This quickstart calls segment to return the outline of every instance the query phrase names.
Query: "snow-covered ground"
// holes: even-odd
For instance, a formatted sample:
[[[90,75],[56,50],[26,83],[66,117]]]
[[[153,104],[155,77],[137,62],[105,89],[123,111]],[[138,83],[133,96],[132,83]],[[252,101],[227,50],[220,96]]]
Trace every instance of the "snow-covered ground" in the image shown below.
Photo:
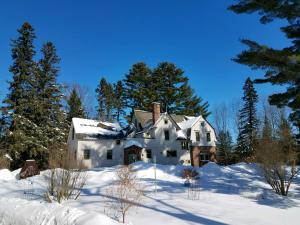
[[[184,181],[181,177],[183,166],[173,166],[157,165],[157,192],[155,192],[154,171],[153,165],[140,162],[133,165],[145,189],[145,196],[139,207],[129,213],[127,220],[132,225],[150,225],[157,224],[172,225],[176,224],[185,225],[216,225],[235,224],[239,225],[250,224],[272,225],[299,224],[300,204],[300,176],[296,177],[296,182],[292,185],[289,197],[281,197],[275,194],[264,181],[256,165],[242,163],[226,167],[221,167],[212,162],[197,170],[200,174],[200,194],[198,199],[192,200],[188,198],[188,189],[183,185]],[[67,201],[62,204],[44,202],[42,195],[46,187],[43,174],[24,180],[16,180],[18,171],[11,172],[7,170],[0,170],[0,219],[0,225],[50,225],[54,224],[63,225],[114,225],[119,223],[111,219],[104,214],[104,209],[107,202],[106,191],[115,180],[115,167],[88,170],[88,182],[78,200]]]

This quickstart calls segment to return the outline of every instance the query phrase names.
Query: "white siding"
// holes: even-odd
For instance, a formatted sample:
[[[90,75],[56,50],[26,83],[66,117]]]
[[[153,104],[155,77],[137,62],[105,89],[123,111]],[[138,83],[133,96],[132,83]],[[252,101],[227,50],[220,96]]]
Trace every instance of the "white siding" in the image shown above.
[[[191,140],[193,145],[200,146],[216,146],[216,136],[214,130],[210,125],[208,122],[201,118],[194,124],[191,130]],[[200,142],[197,142],[196,139],[195,131],[199,131],[200,133]],[[211,137],[211,141],[209,142],[207,142],[206,133],[209,132]],[[201,126],[201,122],[204,122],[204,127]]]
[[[98,167],[106,167],[113,166],[121,164],[123,164],[124,153],[123,148],[124,142],[122,139],[120,145],[116,145],[116,140],[79,140],[78,142],[77,155],[77,160],[83,160],[84,165],[89,168]],[[89,149],[90,151],[90,159],[88,160],[84,160],[83,158],[83,154],[85,149]],[[112,150],[112,159],[110,160],[107,159],[107,150]]]

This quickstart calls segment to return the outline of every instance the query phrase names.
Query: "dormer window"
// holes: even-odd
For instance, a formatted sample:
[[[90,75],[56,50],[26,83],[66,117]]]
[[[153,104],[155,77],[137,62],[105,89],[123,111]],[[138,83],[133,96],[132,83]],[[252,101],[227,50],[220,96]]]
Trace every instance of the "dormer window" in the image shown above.
[[[164,130],[165,140],[169,140],[169,130],[165,130],[165,132]]]

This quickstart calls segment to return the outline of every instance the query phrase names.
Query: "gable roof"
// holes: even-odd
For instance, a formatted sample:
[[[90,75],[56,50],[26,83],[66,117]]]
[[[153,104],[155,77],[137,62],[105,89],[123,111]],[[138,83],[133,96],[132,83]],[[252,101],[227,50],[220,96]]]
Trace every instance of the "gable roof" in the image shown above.
[[[142,128],[144,128],[148,126],[149,124],[153,124],[153,121],[152,112],[136,109],[134,111],[134,115],[140,124]],[[169,114],[168,114],[175,123],[177,123],[177,124],[186,120],[187,118],[187,117],[183,115]],[[161,115],[164,114],[166,113],[161,113]]]

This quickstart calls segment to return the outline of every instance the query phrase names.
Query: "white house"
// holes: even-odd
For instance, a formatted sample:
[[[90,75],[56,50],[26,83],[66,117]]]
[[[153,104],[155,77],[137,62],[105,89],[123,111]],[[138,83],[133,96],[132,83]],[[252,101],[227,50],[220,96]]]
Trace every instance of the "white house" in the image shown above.
[[[140,110],[134,110],[132,121],[133,125],[124,129],[117,123],[112,123],[87,119],[73,118],[68,140],[68,145],[70,153],[78,160],[82,160],[86,167],[90,168],[94,167],[111,166],[121,164],[129,164],[136,161],[141,160],[148,162],[156,160],[158,164],[183,164],[196,166],[200,166],[209,160],[215,161],[216,149],[216,139],[214,129],[202,116],[196,117],[191,117],[179,115],[174,115],[160,112],[160,103],[153,103],[153,111],[151,112]]]

